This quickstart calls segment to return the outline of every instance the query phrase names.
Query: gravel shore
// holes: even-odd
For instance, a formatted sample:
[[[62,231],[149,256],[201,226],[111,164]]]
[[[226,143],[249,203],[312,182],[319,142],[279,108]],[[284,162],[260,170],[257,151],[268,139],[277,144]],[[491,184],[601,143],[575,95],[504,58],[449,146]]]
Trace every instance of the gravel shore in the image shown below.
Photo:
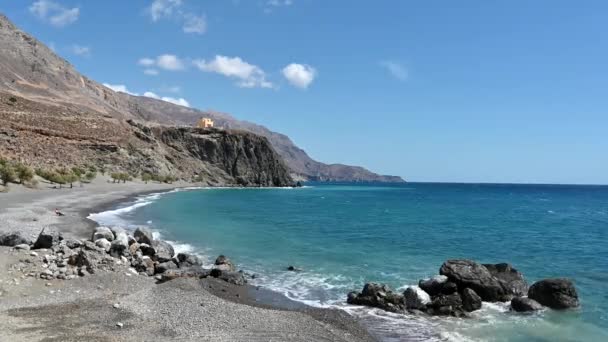
[[[278,300],[260,300],[269,294],[252,286],[236,286],[214,278],[199,279],[181,278],[158,284],[154,278],[129,273],[127,268],[101,272],[67,281],[55,279],[47,280],[26,276],[18,269],[26,267],[34,267],[41,257],[30,255],[31,251],[18,250],[8,247],[0,247],[0,341],[155,341],[159,340],[194,341],[371,341],[375,340],[351,317],[342,311],[313,309],[297,303],[286,303],[285,299],[280,306],[267,304]],[[145,184],[141,183],[113,184],[99,178],[94,183],[71,189],[53,189],[33,190],[13,185],[9,193],[0,193],[0,233],[17,230],[28,233],[34,240],[44,227],[53,227],[68,237],[89,238],[95,224],[85,218],[87,214],[110,203],[143,193],[167,190],[187,184]],[[54,208],[58,208],[66,215],[61,217],[54,214]]]

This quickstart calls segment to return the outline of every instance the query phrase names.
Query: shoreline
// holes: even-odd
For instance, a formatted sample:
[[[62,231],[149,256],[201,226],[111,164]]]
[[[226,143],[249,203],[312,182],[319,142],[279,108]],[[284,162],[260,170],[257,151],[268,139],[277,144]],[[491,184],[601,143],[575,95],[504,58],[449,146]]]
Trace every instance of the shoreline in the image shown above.
[[[249,285],[237,286],[212,278],[199,280],[191,279],[177,279],[156,285],[151,277],[129,276],[119,272],[100,273],[68,281],[54,280],[45,284],[45,280],[33,278],[15,278],[14,267],[22,264],[29,252],[16,251],[8,247],[0,247],[3,256],[0,266],[0,317],[6,321],[0,328],[7,333],[11,341],[43,339],[47,335],[40,330],[35,334],[19,332],[19,326],[42,322],[42,328],[49,329],[58,324],[66,338],[80,329],[62,326],[64,320],[72,321],[72,318],[62,317],[58,322],[51,313],[42,317],[37,314],[53,307],[53,312],[70,312],[69,308],[84,300],[82,292],[96,293],[102,283],[113,291],[93,296],[91,306],[95,307],[107,301],[107,297],[120,297],[125,295],[123,287],[128,289],[131,281],[139,284],[131,295],[136,295],[141,292],[160,291],[163,297],[173,297],[169,292],[176,287],[187,293],[186,297],[177,300],[183,302],[192,296],[215,297],[212,301],[220,307],[204,317],[209,325],[215,326],[217,322],[212,317],[214,313],[222,316],[222,323],[228,317],[239,322],[247,317],[254,318],[268,316],[265,323],[255,329],[239,329],[238,333],[220,329],[212,340],[265,340],[271,338],[303,340],[317,339],[342,341],[376,341],[349,313],[335,309],[317,309],[289,299],[279,293]],[[0,194],[0,233],[20,228],[14,224],[32,219],[25,230],[31,234],[39,232],[38,228],[49,226],[63,232],[66,237],[88,238],[98,223],[88,218],[90,214],[110,210],[149,194],[168,192],[178,188],[190,187],[192,184],[173,184],[169,187],[162,184],[137,184],[123,188],[121,184],[104,183],[100,182],[77,189],[47,190],[31,190],[17,189],[17,191]],[[62,288],[81,288],[57,301],[55,286]],[[192,332],[201,333],[200,329],[190,328],[184,337],[180,332],[166,339],[186,339]],[[113,322],[95,322],[92,330],[117,324]],[[67,216],[59,217],[51,216],[53,207],[59,207]],[[169,316],[181,316],[181,309],[175,308],[164,313]],[[293,331],[278,331],[276,324],[283,320],[281,326],[290,326]],[[238,306],[237,313],[227,313],[223,307]],[[85,316],[73,321],[68,326],[85,321]],[[189,313],[192,319],[198,318],[196,313]],[[122,322],[139,326],[141,322],[132,323]],[[30,298],[38,298],[31,303]],[[267,332],[259,332],[260,327]],[[157,331],[149,337],[157,336]]]

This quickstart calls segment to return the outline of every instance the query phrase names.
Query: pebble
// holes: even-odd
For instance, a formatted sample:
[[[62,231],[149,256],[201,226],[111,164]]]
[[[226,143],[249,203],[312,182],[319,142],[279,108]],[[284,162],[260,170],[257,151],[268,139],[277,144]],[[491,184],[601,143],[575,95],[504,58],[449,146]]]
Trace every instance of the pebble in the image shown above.
[[[120,305],[117,303],[113,305],[113,308],[118,309],[120,308]]]
[[[33,251],[28,255],[36,257],[38,256],[38,253],[34,251]]]
[[[116,325],[117,327],[122,328],[123,327],[123,323],[119,322],[117,322]]]
[[[44,285],[48,286],[52,286],[52,283],[47,283]]]

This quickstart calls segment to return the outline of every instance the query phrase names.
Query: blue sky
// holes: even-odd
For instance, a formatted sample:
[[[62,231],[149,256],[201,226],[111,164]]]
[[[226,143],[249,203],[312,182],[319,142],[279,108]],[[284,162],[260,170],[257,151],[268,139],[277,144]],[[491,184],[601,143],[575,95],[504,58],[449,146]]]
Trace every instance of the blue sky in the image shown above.
[[[223,111],[287,134],[316,160],[362,165],[378,172],[399,175],[411,181],[583,183],[608,184],[608,3],[604,1],[431,1],[211,0],[101,1],[61,0],[23,1],[11,0],[0,3],[0,9],[21,28],[48,44],[90,78],[143,95],[161,97],[199,108]]]

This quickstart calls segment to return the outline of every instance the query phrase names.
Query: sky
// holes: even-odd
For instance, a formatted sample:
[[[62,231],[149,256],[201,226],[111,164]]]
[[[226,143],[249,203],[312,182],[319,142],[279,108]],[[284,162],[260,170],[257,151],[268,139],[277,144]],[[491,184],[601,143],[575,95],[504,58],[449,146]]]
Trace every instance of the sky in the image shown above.
[[[563,183],[608,184],[608,1],[515,0],[507,1],[289,0],[172,0],[94,1],[72,0],[1,0],[0,10],[21,28],[41,40],[74,65],[80,72],[117,90],[157,98],[197,108],[222,111],[286,134],[318,161],[361,165],[379,173],[397,175],[411,181]]]

